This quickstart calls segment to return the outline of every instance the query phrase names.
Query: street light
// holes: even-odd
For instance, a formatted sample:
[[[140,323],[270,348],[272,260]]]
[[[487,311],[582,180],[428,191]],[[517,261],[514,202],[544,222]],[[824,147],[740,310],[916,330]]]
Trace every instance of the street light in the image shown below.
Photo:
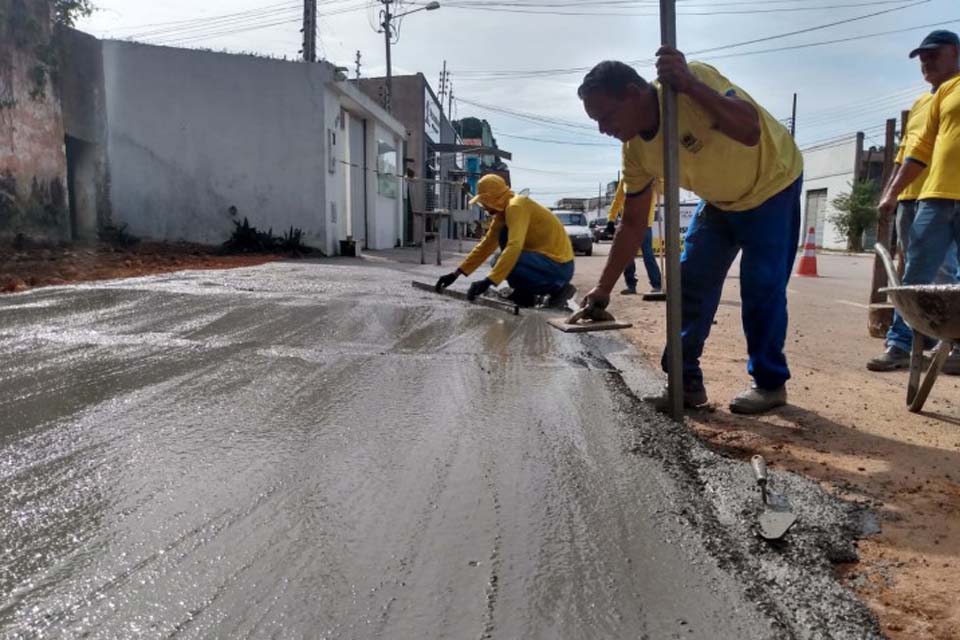
[[[393,35],[392,19],[403,17],[422,10],[432,11],[440,8],[440,1],[434,0],[422,6],[400,14],[394,15],[390,13],[390,4],[397,0],[382,0],[385,8],[380,14],[381,22],[381,29],[385,36],[386,54],[386,87],[385,106],[387,111],[392,113],[392,77],[391,54],[391,39]]]

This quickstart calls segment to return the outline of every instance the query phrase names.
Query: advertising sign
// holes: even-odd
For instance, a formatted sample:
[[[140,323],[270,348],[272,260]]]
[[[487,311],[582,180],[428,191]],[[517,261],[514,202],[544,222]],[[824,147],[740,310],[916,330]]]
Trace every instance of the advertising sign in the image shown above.
[[[441,138],[440,134],[441,130],[440,106],[434,98],[429,90],[425,86],[424,91],[424,102],[425,106],[424,121],[424,129],[425,135],[430,143],[441,143]]]

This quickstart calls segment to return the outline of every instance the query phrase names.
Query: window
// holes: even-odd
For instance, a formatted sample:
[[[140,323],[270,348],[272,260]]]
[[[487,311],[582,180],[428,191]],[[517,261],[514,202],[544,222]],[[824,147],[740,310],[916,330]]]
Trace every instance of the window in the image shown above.
[[[398,186],[396,152],[396,148],[388,142],[382,140],[378,140],[377,145],[377,171],[378,193],[383,196],[389,198],[397,199],[398,191]]]
[[[586,220],[584,215],[579,213],[564,213],[554,212],[563,225],[568,226],[586,226]]]

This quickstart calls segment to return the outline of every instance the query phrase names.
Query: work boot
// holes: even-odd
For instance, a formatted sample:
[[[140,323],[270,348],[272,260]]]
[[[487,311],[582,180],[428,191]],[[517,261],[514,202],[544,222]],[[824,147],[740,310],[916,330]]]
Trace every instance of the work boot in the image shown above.
[[[683,403],[685,408],[696,408],[701,406],[707,404],[708,400],[705,388],[701,387],[693,387],[691,388],[684,388],[683,397]],[[672,408],[668,391],[665,387],[658,395],[644,396],[642,400],[652,405],[658,412],[668,413]]]
[[[637,290],[635,286],[633,287],[627,287],[620,291],[620,295],[635,295],[637,294]]]
[[[889,346],[884,353],[868,361],[867,365],[867,369],[872,371],[883,372],[909,368],[910,364],[910,353],[894,346]]]
[[[750,415],[763,413],[786,404],[787,396],[785,386],[773,390],[761,389],[755,385],[736,396],[729,405],[731,412],[739,414]]]
[[[577,288],[568,282],[561,290],[550,295],[547,299],[544,305],[545,307],[559,309],[567,309],[567,302],[576,295]]]
[[[942,368],[942,372],[949,375],[960,375],[960,345],[954,345]]]

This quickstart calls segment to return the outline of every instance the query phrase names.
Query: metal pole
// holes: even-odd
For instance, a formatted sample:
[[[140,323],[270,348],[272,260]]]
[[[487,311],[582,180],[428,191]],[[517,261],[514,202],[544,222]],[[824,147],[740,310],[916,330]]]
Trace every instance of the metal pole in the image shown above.
[[[670,415],[676,421],[683,421],[682,347],[681,342],[681,290],[679,244],[679,171],[678,140],[678,102],[675,90],[664,82],[662,87],[663,97],[663,117],[660,125],[663,133],[665,225],[667,292],[667,336],[668,390],[670,401]],[[675,0],[660,0],[661,35],[662,45],[677,47]]]
[[[303,31],[303,45],[302,49],[304,62],[316,62],[316,0],[304,0]]]
[[[795,92],[793,95],[793,103],[791,121],[791,129],[790,127],[791,136],[795,138],[796,128],[797,99],[797,95]]]
[[[390,4],[391,0],[383,0],[384,8],[384,17],[382,25],[385,37],[386,57],[386,90],[385,109],[388,113],[392,113],[392,77],[391,54],[391,23],[392,17],[390,13]]]

